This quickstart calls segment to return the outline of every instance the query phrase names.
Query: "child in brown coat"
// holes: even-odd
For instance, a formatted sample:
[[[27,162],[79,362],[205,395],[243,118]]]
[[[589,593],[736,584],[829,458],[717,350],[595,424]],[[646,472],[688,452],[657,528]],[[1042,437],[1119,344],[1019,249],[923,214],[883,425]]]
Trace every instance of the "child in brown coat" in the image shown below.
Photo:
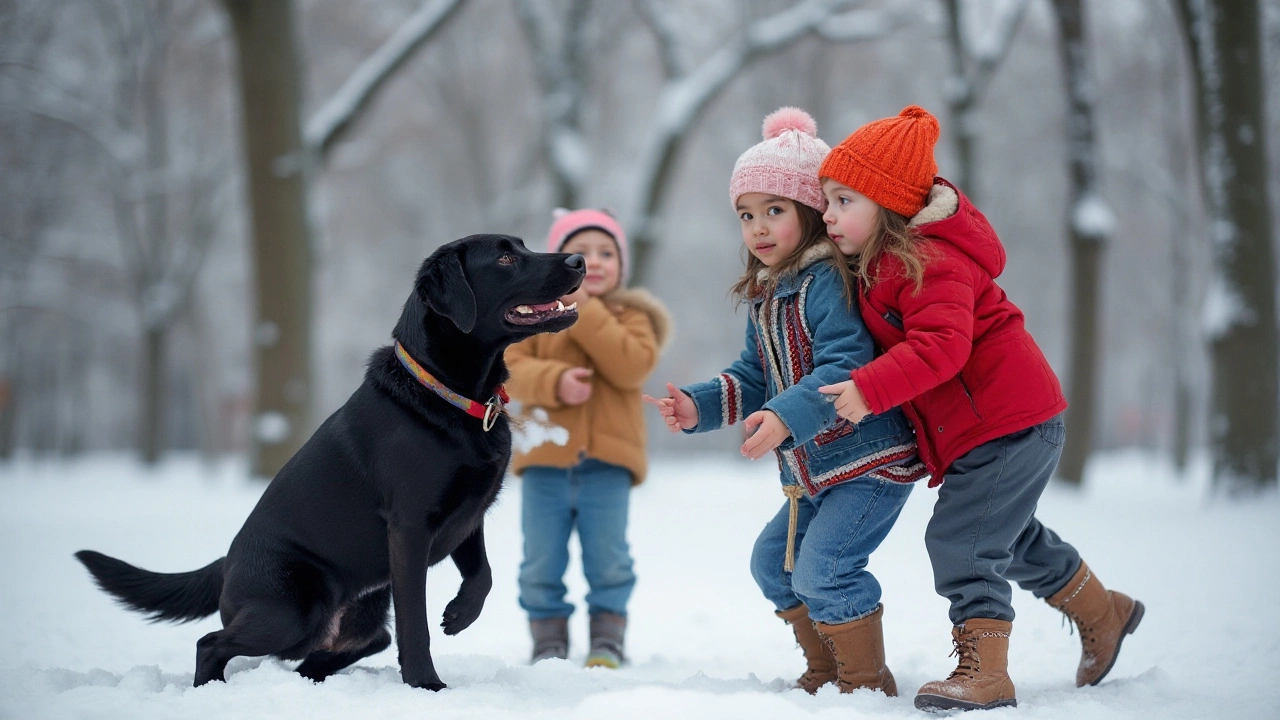
[[[646,439],[641,396],[642,385],[656,365],[670,330],[670,317],[662,304],[645,290],[625,288],[629,268],[625,233],[607,212],[585,208],[558,216],[547,238],[547,251],[582,254],[588,271],[581,288],[561,301],[578,305],[579,320],[564,332],[534,336],[509,348],[505,357],[512,376],[505,387],[524,407],[545,409],[550,423],[569,430],[566,444],[543,444],[513,458],[512,471],[523,478],[522,509],[524,555],[519,578],[521,606],[528,612],[534,644],[532,661],[568,657],[568,618],[575,608],[566,602],[563,578],[569,560],[568,541],[576,525],[582,549],[582,566],[590,589],[587,595],[591,640],[587,666],[618,667],[624,659],[623,635],[626,622],[626,606],[636,581],[626,536],[630,487],[643,481],[647,468]]]

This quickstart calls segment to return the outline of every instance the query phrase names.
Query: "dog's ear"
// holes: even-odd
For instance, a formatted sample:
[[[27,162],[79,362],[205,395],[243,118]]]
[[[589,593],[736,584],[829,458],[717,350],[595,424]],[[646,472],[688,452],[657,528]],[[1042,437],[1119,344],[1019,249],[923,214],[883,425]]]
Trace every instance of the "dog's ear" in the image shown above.
[[[474,328],[477,311],[475,297],[464,273],[456,252],[446,252],[437,257],[426,267],[419,280],[417,291],[420,299],[434,311],[448,318],[464,333],[469,333]]]

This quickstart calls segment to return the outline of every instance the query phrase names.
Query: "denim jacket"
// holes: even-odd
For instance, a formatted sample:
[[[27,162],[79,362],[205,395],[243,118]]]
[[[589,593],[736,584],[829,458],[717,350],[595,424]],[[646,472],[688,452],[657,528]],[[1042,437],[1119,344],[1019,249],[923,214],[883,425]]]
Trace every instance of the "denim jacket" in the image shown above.
[[[784,485],[799,484],[810,497],[836,484],[867,476],[907,483],[925,476],[910,423],[897,407],[878,415],[869,415],[855,425],[837,416],[833,404],[817,388],[849,379],[852,370],[873,360],[874,343],[857,310],[848,308],[839,274],[825,245],[807,250],[800,270],[779,280],[772,297],[753,299],[746,331],[746,345],[739,359],[714,379],[682,388],[695,402],[698,412],[698,426],[684,432],[705,432],[732,425],[759,409],[772,410],[792,433],[776,450]]]

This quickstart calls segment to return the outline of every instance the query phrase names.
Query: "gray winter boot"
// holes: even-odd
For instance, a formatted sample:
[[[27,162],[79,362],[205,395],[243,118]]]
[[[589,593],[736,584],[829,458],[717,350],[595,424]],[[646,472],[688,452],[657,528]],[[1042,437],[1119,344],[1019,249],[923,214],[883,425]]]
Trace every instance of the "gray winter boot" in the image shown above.
[[[547,659],[567,659],[569,645],[567,617],[560,617],[536,620],[530,620],[530,630],[533,641],[531,664]]]
[[[584,667],[603,667],[617,669],[625,660],[624,649],[624,633],[627,620],[625,616],[607,612],[603,612],[590,615],[590,652]]]

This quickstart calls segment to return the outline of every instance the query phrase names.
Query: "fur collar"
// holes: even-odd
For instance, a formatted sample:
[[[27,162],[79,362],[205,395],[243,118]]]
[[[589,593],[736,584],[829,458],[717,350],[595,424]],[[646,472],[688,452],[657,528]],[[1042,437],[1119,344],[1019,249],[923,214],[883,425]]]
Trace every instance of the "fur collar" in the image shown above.
[[[911,218],[908,223],[909,227],[915,227],[949,218],[957,212],[959,204],[959,197],[954,189],[938,182],[932,186],[928,195],[926,205],[921,211]]]
[[[804,251],[799,261],[787,275],[795,274],[822,260],[832,257],[831,244],[823,242],[811,247]],[[767,267],[757,271],[757,283],[763,283],[767,281],[772,270]]]
[[[673,332],[673,319],[663,303],[648,291],[640,288],[628,288],[622,287],[600,298],[608,305],[618,305],[643,312],[649,315],[660,351],[664,350],[671,339]]]

